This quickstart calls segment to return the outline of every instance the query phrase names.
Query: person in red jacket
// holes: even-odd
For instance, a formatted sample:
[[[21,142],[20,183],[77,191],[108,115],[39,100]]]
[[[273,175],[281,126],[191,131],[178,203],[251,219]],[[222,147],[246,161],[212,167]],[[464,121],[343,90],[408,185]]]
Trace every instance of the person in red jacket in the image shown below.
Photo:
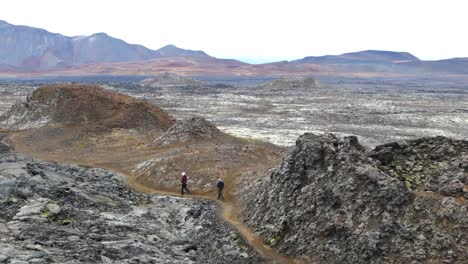
[[[181,194],[184,195],[184,189],[189,195],[190,193],[188,189],[187,190],[188,177],[185,172],[182,172],[181,181],[182,186],[181,189]]]

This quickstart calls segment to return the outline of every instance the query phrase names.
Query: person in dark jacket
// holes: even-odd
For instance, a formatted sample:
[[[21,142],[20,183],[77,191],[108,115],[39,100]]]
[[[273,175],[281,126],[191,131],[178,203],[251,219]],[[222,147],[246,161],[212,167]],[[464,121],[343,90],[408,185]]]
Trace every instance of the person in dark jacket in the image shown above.
[[[216,186],[217,186],[218,191],[218,195],[217,199],[220,200],[220,198],[223,202],[225,199],[222,192],[223,192],[224,186],[224,181],[219,177],[218,177]]]
[[[181,189],[181,194],[184,195],[184,189],[189,195],[190,193],[187,187],[188,179],[188,177],[185,172],[182,172],[181,181],[182,186]]]

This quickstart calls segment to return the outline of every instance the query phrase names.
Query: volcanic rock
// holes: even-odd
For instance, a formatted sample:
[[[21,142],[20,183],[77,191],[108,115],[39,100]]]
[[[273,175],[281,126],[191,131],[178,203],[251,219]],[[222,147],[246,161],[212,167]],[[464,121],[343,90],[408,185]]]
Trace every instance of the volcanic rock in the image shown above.
[[[239,193],[246,209],[245,221],[265,238],[265,243],[288,255],[302,257],[320,263],[463,263],[468,257],[468,221],[468,203],[466,197],[460,196],[461,188],[466,190],[466,142],[440,138],[430,138],[413,141],[404,146],[395,143],[380,147],[368,154],[355,137],[336,138],[333,134],[317,135],[306,133],[300,137],[280,168],[272,172],[271,176],[258,180],[249,190]],[[405,171],[418,171],[421,180],[419,184],[409,186],[400,176]],[[414,160],[411,164],[399,165],[405,159]],[[395,174],[390,175],[390,169],[400,165]],[[431,166],[438,166],[436,170],[430,171]],[[421,165],[429,168],[419,169]],[[422,174],[431,171],[427,176]]]
[[[468,184],[468,141],[464,140],[455,140],[444,137],[426,138],[428,137],[415,140],[410,140],[403,142],[398,142],[377,146],[369,155],[381,162],[380,168],[388,174],[405,182],[408,188],[418,191],[430,191],[444,195],[452,196],[456,197],[462,195],[468,198],[468,192],[464,191],[464,187]]]
[[[0,150],[0,240],[0,263],[208,263],[263,263],[263,261],[228,224],[217,218],[216,203],[205,200],[201,201],[168,196],[150,195],[134,192],[127,186],[125,177],[107,170],[58,164],[53,162],[38,161],[11,151],[3,146]]]
[[[80,125],[93,126],[100,126],[106,128],[127,128],[160,129],[164,131],[175,123],[175,119],[158,107],[141,100],[125,95],[111,92],[97,86],[89,85],[64,84],[41,87],[34,91],[30,97],[28,97],[26,102],[20,102],[14,105],[10,110],[0,117],[0,126],[12,130],[18,130],[42,127],[46,125],[66,125],[76,126]]]

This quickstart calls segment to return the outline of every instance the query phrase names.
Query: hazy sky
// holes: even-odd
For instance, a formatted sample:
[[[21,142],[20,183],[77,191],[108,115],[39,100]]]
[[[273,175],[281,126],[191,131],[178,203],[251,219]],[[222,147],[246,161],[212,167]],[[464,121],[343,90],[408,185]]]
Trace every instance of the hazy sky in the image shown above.
[[[0,18],[11,23],[38,27],[68,36],[87,35],[98,32],[105,32],[114,37],[120,38],[130,43],[142,44],[151,49],[157,49],[170,43],[186,49],[202,50],[213,56],[224,58],[234,58],[252,62],[262,62],[280,60],[289,60],[315,55],[335,54],[370,49],[408,51],[423,59],[438,59],[454,57],[468,57],[468,0],[394,0],[390,1],[372,0],[317,0],[301,1],[289,0],[285,1],[235,0],[231,1],[217,0],[170,0],[164,1],[148,0],[0,0]]]

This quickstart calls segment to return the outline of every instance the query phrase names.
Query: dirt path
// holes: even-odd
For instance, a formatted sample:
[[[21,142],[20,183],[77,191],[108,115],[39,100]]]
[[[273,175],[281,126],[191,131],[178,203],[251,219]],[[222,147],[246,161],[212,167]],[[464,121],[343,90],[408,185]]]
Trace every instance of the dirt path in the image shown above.
[[[268,263],[275,264],[298,264],[303,263],[299,260],[281,255],[271,248],[264,245],[263,240],[252,232],[246,225],[244,225],[240,219],[241,211],[233,202],[233,194],[234,189],[233,188],[225,190],[225,196],[226,200],[223,202],[216,200],[217,192],[213,191],[204,193],[193,193],[186,195],[182,195],[178,192],[153,188],[141,184],[136,181],[136,177],[116,168],[107,166],[92,164],[83,164],[87,166],[98,167],[105,169],[111,170],[126,176],[128,180],[128,185],[134,190],[140,192],[151,194],[166,195],[182,197],[189,199],[203,199],[216,201],[219,203],[221,210],[220,217],[236,229],[250,246],[256,250]]]

